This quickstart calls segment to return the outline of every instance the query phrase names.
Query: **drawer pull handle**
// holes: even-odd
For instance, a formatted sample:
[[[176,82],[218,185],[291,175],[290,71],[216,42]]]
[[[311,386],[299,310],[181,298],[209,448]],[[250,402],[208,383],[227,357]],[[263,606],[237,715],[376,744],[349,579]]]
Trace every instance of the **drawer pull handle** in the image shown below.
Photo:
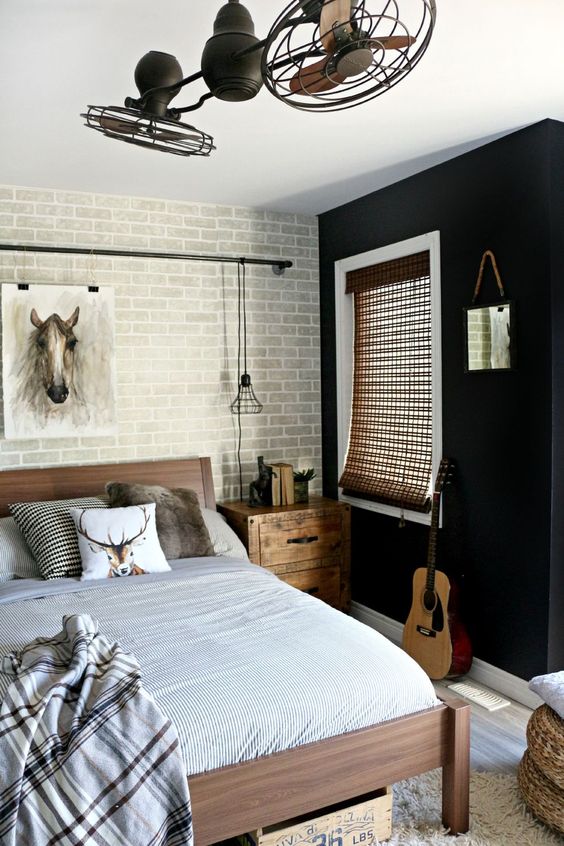
[[[294,538],[286,540],[288,544],[307,544],[312,543],[318,541],[318,536],[307,536],[309,537]]]
[[[318,593],[319,593],[319,589],[318,585],[307,590],[306,592],[311,595]]]

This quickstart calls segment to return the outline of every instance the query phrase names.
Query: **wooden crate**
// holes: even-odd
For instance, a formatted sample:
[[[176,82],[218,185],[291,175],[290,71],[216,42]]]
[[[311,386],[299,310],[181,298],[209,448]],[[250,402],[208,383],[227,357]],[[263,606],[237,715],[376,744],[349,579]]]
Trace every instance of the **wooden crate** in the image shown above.
[[[371,794],[360,797],[350,804],[329,807],[319,811],[315,817],[302,817],[253,831],[237,837],[241,846],[365,846],[387,839],[391,836],[392,792],[390,786]]]

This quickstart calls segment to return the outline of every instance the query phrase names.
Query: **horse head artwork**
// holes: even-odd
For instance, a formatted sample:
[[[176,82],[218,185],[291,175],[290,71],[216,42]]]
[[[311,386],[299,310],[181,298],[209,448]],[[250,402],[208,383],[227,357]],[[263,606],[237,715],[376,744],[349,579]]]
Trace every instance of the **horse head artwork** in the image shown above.
[[[78,533],[89,542],[90,548],[93,552],[104,552],[107,556],[109,564],[108,578],[119,577],[144,574],[144,570],[135,564],[134,551],[133,547],[145,540],[143,536],[147,528],[150,518],[144,506],[139,506],[144,516],[144,524],[137,533],[128,538],[125,537],[125,531],[122,531],[122,536],[120,540],[116,541],[112,539],[110,532],[107,533],[107,540],[97,539],[88,534],[83,524],[84,509],[80,516],[77,528]]]
[[[55,404],[63,403],[67,400],[73,383],[75,351],[78,340],[75,335],[73,329],[79,318],[79,307],[76,307],[72,314],[67,320],[63,320],[58,314],[52,313],[44,322],[40,319],[34,307],[31,311],[30,319],[35,329],[31,336],[31,343],[35,358],[35,364],[44,390],[48,398]]]
[[[117,395],[115,317],[115,300],[113,288],[71,284],[59,285],[43,284],[22,286],[4,282],[1,286],[0,306],[4,328],[1,347],[4,423],[4,434],[7,439],[32,438],[55,438],[113,436],[117,434]]]
[[[82,385],[79,340],[74,331],[79,319],[80,310],[78,305],[66,320],[54,312],[43,320],[34,307],[28,315],[33,328],[21,350],[18,366],[14,401],[19,413],[34,421],[42,429],[52,422],[64,420],[80,425],[88,417]]]

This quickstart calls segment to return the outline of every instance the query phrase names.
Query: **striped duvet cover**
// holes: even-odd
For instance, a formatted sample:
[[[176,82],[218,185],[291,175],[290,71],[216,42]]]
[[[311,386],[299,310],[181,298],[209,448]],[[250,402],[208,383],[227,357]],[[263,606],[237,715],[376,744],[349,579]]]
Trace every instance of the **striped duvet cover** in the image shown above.
[[[64,614],[91,614],[106,638],[133,652],[140,663],[144,687],[176,725],[188,775],[251,759],[357,729],[438,705],[430,679],[409,656],[373,630],[286,584],[267,571],[243,561],[221,558],[205,558],[173,562],[172,572],[87,583],[70,578],[53,581],[19,580],[0,584],[0,657],[38,638],[59,632]],[[0,673],[0,699],[11,680]]]

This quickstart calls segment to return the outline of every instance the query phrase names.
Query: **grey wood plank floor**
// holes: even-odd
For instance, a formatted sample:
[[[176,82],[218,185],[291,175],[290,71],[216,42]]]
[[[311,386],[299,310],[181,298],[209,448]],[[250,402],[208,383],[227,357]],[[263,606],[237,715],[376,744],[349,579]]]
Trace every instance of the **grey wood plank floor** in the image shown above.
[[[515,773],[526,746],[526,726],[532,712],[528,707],[512,701],[507,707],[491,712],[479,705],[471,703],[472,714],[471,723],[471,768],[477,770]],[[450,696],[456,695],[442,682],[435,682],[435,688],[438,694],[444,693]],[[467,679],[468,683],[493,693],[498,692]],[[498,693],[504,700],[509,698]]]

